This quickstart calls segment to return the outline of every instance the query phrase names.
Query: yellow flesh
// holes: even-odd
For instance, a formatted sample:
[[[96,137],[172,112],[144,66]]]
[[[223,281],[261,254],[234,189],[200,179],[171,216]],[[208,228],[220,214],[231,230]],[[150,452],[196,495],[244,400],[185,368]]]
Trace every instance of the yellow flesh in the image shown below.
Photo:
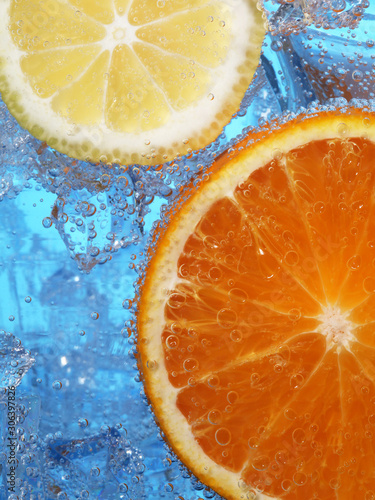
[[[166,123],[171,114],[192,105],[204,96],[212,80],[211,69],[217,67],[225,57],[231,40],[231,18],[229,8],[219,1],[208,4],[203,1],[191,0],[187,2],[159,0],[155,2],[116,0],[114,12],[112,0],[71,0],[67,3],[55,0],[20,0],[11,4],[10,15],[10,27],[14,44],[25,54],[21,59],[21,68],[33,90],[40,98],[51,98],[52,109],[71,123],[79,125],[89,125],[104,121],[107,127],[116,132],[137,133],[153,129]],[[119,15],[124,22],[120,24]]]

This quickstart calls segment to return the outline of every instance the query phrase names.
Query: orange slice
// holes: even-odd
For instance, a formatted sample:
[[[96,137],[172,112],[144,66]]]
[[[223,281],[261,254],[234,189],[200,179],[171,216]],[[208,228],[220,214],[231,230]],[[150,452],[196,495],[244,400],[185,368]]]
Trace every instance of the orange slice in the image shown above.
[[[151,256],[139,301],[139,353],[145,388],[158,421],[174,451],[199,479],[228,499],[263,498],[298,500],[370,500],[375,496],[375,200],[375,116],[355,109],[347,114],[329,112],[271,127],[254,138],[247,137],[238,147],[218,160],[207,179],[182,198],[180,206],[172,206],[168,228],[159,231],[149,252]]]
[[[105,162],[155,164],[174,159],[177,155],[201,148],[212,142],[237,110],[258,64],[262,41],[265,31],[264,22],[254,0],[3,0],[0,4],[0,92],[10,111],[24,128],[59,151],[80,159]]]

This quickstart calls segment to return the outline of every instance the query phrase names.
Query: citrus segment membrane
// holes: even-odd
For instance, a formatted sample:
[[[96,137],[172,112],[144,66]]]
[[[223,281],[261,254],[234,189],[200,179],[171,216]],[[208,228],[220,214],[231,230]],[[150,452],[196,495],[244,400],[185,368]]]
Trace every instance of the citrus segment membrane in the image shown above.
[[[84,72],[88,65],[92,64],[100,54],[100,47],[93,45],[94,46],[81,47],[79,51],[71,48],[57,49],[52,52],[48,49],[42,53],[32,53],[26,56],[21,59],[21,68],[23,72],[28,78],[33,88],[41,97],[46,98],[50,97],[58,91],[66,86],[67,82],[77,80]]]
[[[54,96],[51,102],[51,107],[59,113],[62,117],[66,117],[70,122],[75,123],[78,121],[83,124],[88,125],[91,123],[99,123],[102,117],[102,111],[103,87],[105,84],[105,76],[101,71],[108,68],[110,56],[109,51],[104,51],[94,61],[83,75],[71,84],[68,88],[64,88]],[[74,99],[71,98],[73,93]]]
[[[157,126],[166,122],[170,113],[167,104],[164,99],[163,94],[159,88],[155,87],[152,79],[142,64],[131,49],[126,44],[116,46],[112,56],[111,70],[108,83],[107,102],[107,120],[113,129],[125,132],[140,131]],[[124,94],[124,85],[127,90],[127,95]]]
[[[209,178],[182,205],[158,240],[144,282],[139,307],[139,340],[140,362],[147,392],[158,420],[174,450],[199,478],[228,499],[240,499],[257,492],[263,498],[350,500],[357,498],[367,500],[375,489],[374,451],[375,399],[375,248],[373,244],[375,117],[353,109],[350,115],[326,113],[285,124],[246,149],[248,139],[214,165]]]
[[[99,22],[103,24],[110,24],[114,22],[115,18],[115,13],[113,7],[113,0],[70,0],[70,3],[78,9],[78,12],[83,13]],[[80,14],[76,12],[78,17]]]
[[[2,2],[2,24],[8,22],[8,26],[2,26],[2,39],[5,35],[3,29],[7,29],[11,38],[7,40],[7,47],[2,46],[3,50],[7,49],[13,52],[15,48],[19,49],[18,58],[24,54],[36,52],[54,48],[67,48],[73,45],[83,45],[95,43],[104,39],[106,35],[106,28],[89,16],[77,14],[77,10],[68,2],[54,0],[36,1],[24,0]]]
[[[189,11],[208,3],[210,0],[187,0],[183,2],[180,0],[168,0],[170,1],[161,0],[151,3],[147,0],[134,0],[131,4],[129,11],[129,22],[135,26],[141,26],[161,19],[183,11]]]
[[[171,1],[131,0],[102,1],[81,0],[6,0],[0,4],[0,87],[3,99],[22,126],[60,151],[74,157],[94,161],[151,164],[161,163],[205,146],[214,140],[237,110],[257,66],[265,28],[255,0],[196,0]]]

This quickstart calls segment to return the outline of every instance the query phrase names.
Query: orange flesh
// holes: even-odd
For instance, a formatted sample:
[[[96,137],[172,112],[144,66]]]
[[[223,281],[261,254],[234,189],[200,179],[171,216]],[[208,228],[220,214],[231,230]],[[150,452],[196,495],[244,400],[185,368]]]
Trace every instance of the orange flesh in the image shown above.
[[[191,426],[196,439],[206,454],[217,463],[234,472],[239,472],[249,486],[275,498],[302,499],[370,500],[375,498],[375,350],[375,206],[373,202],[375,145],[364,138],[316,141],[294,150],[256,171],[229,196],[216,202],[201,220],[187,241],[178,262],[178,276],[182,280],[170,294],[165,310],[165,326],[162,337],[166,367],[171,385],[180,389],[176,404]],[[329,320],[336,314],[338,322]]]

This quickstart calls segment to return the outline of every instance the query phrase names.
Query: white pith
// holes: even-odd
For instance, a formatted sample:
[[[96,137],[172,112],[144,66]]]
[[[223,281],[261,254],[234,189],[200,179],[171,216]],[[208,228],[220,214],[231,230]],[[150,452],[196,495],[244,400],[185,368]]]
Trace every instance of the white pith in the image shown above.
[[[351,322],[347,319],[349,315],[350,311],[343,312],[338,308],[334,306],[329,306],[323,309],[323,314],[322,314],[316,318],[321,321],[321,323],[318,329],[319,333],[325,336],[327,341],[327,349],[331,349],[334,348],[339,350],[343,347],[349,351],[350,351],[350,343],[356,339],[352,332],[353,326]]]
[[[142,346],[142,364],[146,366],[146,359],[156,361],[157,367],[149,377],[145,367],[146,389],[154,405],[158,403],[156,414],[174,449],[185,463],[190,466],[203,482],[216,489],[226,498],[241,500],[249,498],[246,488],[241,482],[241,473],[234,473],[219,466],[202,452],[184,416],[176,410],[176,401],[179,390],[171,386],[164,362],[164,352],[160,337],[165,323],[164,310],[168,296],[168,291],[173,289],[178,282],[176,262],[183,249],[187,238],[212,204],[224,196],[231,196],[235,187],[255,170],[271,162],[275,150],[281,154],[314,140],[320,140],[341,137],[338,131],[344,121],[348,126],[348,136],[365,136],[375,142],[375,126],[367,127],[359,119],[354,122],[349,117],[346,122],[344,117],[339,115],[327,121],[316,123],[307,121],[303,124],[279,134],[278,138],[263,141],[252,147],[252,151],[241,154],[230,163],[230,168],[223,168],[212,176],[209,182],[209,189],[202,188],[188,200],[170,224],[163,238],[163,245],[158,248],[157,259],[153,266],[152,279],[147,283],[141,305],[142,307],[139,325],[139,341]],[[321,323],[318,331],[327,338],[327,349],[336,349],[349,348],[352,337],[352,326],[345,315],[333,306],[326,308],[318,318]],[[269,496],[259,493],[256,500],[271,500]]]
[[[128,22],[126,15],[120,16],[116,14],[113,22],[109,25],[105,25],[107,32],[106,36],[101,43],[103,50],[108,50],[113,51],[119,43],[124,43],[130,45],[134,42],[139,41],[136,35],[136,31],[140,28],[132,25]]]
[[[180,149],[184,154],[189,147],[189,138],[197,138],[202,130],[209,128],[216,119],[216,115],[224,108],[233,93],[233,87],[237,84],[240,77],[238,67],[246,61],[246,53],[249,49],[249,38],[240,34],[252,33],[255,29],[259,32],[259,24],[254,16],[255,0],[219,0],[230,8],[232,18],[231,43],[224,62],[217,67],[208,69],[212,77],[210,86],[204,96],[185,109],[176,111],[166,99],[171,114],[167,123],[163,126],[139,133],[124,133],[113,130],[106,125],[104,118],[100,124],[84,125],[70,122],[52,110],[51,103],[54,96],[47,98],[41,98],[33,91],[29,82],[20,67],[20,59],[28,53],[18,49],[13,42],[8,28],[10,0],[0,2],[0,60],[5,61],[5,66],[0,73],[4,73],[13,91],[19,95],[19,104],[25,111],[25,115],[43,129],[47,138],[57,138],[59,145],[64,141],[78,147],[83,144],[90,144],[90,148],[98,148],[103,155],[111,155],[115,149],[131,157],[132,152],[144,157],[148,157],[161,148],[167,149],[173,147],[177,153]],[[103,24],[107,32],[103,40],[93,43],[101,48],[101,53],[106,50],[113,51],[118,44],[126,44],[131,47],[134,42],[143,43],[138,38],[136,32],[143,26],[132,26],[127,19],[127,12],[120,16],[116,14],[112,24]],[[157,20],[147,24],[151,25],[160,22]],[[70,4],[65,0],[59,2]],[[205,5],[212,2],[201,2]],[[68,48],[74,48],[73,44]]]

